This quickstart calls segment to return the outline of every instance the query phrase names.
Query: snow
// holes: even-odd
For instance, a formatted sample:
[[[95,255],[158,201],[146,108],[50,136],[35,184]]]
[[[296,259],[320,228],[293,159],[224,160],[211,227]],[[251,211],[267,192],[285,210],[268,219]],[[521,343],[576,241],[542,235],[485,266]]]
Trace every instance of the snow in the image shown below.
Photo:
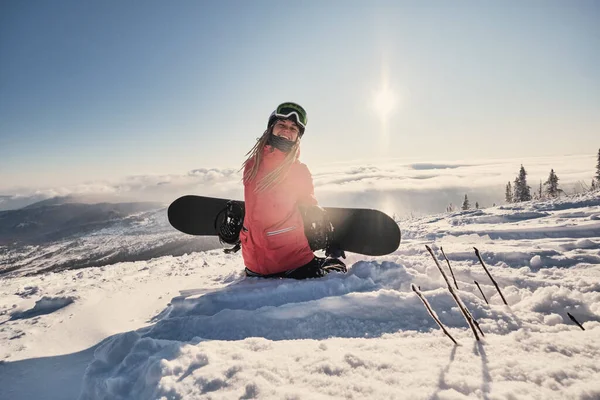
[[[18,311],[11,314],[11,320],[31,318],[41,315],[49,314],[54,312],[69,305],[74,302],[75,298],[67,296],[68,297],[50,297],[44,296],[39,300],[35,302],[35,306],[31,309],[23,311]]]
[[[403,240],[397,252],[381,258],[347,254],[348,274],[332,273],[324,278],[303,281],[244,278],[241,254],[225,254],[219,249],[138,261],[107,264],[100,267],[31,274],[46,269],[33,247],[11,249],[14,259],[25,260],[28,254],[36,262],[22,265],[28,274],[13,271],[0,277],[0,399],[253,399],[359,399],[600,399],[600,255],[600,196],[590,194],[558,200],[526,203],[428,216],[401,221]],[[445,270],[447,266],[441,254],[442,246],[457,280],[461,300],[478,321],[486,337],[476,342],[425,245],[429,245]],[[94,243],[110,252],[111,231],[92,233],[56,248],[50,259],[84,257]],[[410,286],[417,286],[459,345],[455,346],[438,327]],[[150,247],[173,233],[159,227],[153,230],[152,237],[125,235],[131,243]],[[483,260],[498,283],[509,305],[505,306],[475,254],[473,247],[479,248]],[[569,319],[567,311],[583,324],[584,331]],[[485,303],[474,281],[478,281],[490,304]],[[50,244],[38,245],[47,252]]]

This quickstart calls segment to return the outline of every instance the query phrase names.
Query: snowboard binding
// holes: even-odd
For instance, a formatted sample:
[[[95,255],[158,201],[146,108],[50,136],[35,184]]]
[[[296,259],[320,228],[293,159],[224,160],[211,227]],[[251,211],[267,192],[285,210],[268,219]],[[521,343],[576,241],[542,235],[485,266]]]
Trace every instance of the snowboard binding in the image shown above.
[[[245,211],[243,205],[235,201],[229,201],[224,209],[218,213],[215,219],[214,225],[220,241],[222,243],[233,245],[235,246],[223,251],[228,254],[237,252],[241,247],[239,235],[243,226],[244,215]]]
[[[301,206],[300,210],[305,221],[310,221],[310,223],[305,223],[305,234],[308,240],[310,246],[313,251],[320,250],[325,250],[326,257],[336,259],[341,257],[345,258],[345,252],[340,249],[335,238],[335,230],[327,214],[326,210],[318,206]]]

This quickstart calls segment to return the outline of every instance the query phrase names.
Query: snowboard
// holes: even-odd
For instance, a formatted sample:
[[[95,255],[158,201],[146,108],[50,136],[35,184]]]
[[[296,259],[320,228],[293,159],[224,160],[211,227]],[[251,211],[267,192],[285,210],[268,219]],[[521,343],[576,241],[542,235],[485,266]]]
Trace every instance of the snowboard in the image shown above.
[[[335,240],[339,249],[343,251],[373,256],[379,256],[389,254],[397,250],[400,244],[401,236],[399,226],[393,219],[383,212],[374,209],[354,208],[324,207],[335,232]],[[227,207],[228,203],[232,202],[244,209],[243,201],[193,195],[185,195],[172,202],[168,208],[168,221],[176,229],[186,234],[204,236],[218,236],[217,225],[217,220]],[[303,215],[305,226],[312,224],[308,217]]]

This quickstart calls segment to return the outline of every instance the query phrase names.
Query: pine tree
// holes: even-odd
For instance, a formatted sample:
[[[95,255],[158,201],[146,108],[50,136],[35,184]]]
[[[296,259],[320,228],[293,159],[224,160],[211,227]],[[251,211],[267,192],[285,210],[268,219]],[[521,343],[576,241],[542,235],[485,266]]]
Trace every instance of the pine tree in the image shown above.
[[[543,197],[543,186],[542,181],[540,178],[540,182],[538,194],[538,199],[542,199]]]
[[[466,193],[465,196],[464,201],[462,206],[462,210],[468,210],[470,208],[470,204]]]
[[[505,201],[508,203],[512,203],[513,201],[513,194],[511,185],[510,181],[509,181],[506,186],[505,195]]]
[[[593,192],[594,191],[598,188],[597,187],[595,179],[592,179],[590,190],[591,191]]]
[[[515,180],[514,194],[515,193],[513,200],[516,202],[525,201],[530,201],[532,197],[531,198],[530,186],[527,185],[526,177],[527,173],[522,164],[519,172],[519,176]]]
[[[521,169],[519,175],[519,179],[522,184],[522,201],[530,201],[531,199],[530,187],[527,184],[526,176],[527,174],[523,166],[521,166]]]
[[[553,198],[557,197],[559,193],[558,184],[559,179],[555,173],[553,169],[552,169],[546,182],[545,181],[546,188],[546,192],[549,197]]]
[[[599,148],[598,153],[597,159],[596,174],[595,178],[596,182],[596,188],[599,188],[600,186],[600,150]]]
[[[475,208],[477,209],[481,208],[479,206],[479,204],[477,201],[475,204]]]

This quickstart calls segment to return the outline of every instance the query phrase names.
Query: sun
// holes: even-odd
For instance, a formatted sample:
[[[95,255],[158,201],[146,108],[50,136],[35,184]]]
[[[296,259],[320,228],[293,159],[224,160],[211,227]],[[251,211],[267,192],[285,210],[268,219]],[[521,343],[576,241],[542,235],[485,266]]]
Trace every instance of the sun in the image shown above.
[[[382,86],[375,94],[373,100],[373,107],[375,111],[378,115],[382,121],[387,121],[389,117],[396,108],[396,97],[394,92],[387,86]]]
[[[397,109],[398,103],[398,98],[390,83],[389,75],[387,66],[384,64],[380,78],[379,87],[373,91],[372,101],[371,105],[374,112],[379,118],[383,125],[387,125],[389,119],[393,112]]]

